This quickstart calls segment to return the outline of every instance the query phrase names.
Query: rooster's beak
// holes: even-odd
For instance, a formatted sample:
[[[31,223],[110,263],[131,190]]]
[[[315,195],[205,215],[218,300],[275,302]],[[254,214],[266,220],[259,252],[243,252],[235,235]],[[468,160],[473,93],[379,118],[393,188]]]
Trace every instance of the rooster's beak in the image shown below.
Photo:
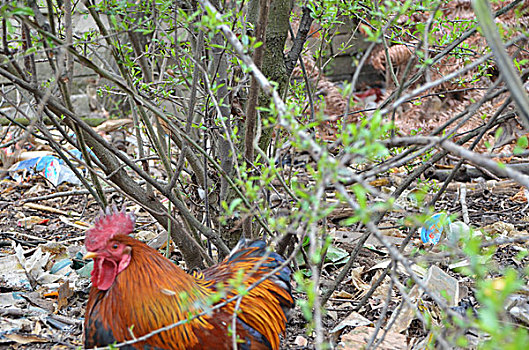
[[[92,252],[87,252],[83,257],[84,260],[93,259],[97,258],[98,257],[98,253]]]

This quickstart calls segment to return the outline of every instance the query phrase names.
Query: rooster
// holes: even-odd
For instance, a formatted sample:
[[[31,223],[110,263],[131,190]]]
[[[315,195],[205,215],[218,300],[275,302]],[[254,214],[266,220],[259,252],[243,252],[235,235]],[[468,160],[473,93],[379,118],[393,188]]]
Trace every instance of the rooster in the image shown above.
[[[85,347],[105,346],[139,338],[164,327],[163,331],[137,342],[126,345],[120,349],[233,349],[235,342],[238,349],[279,349],[279,335],[285,332],[288,311],[293,305],[290,282],[291,270],[287,267],[277,268],[285,261],[279,254],[267,252],[264,241],[247,242],[233,252],[219,264],[190,275],[147,245],[129,236],[134,227],[135,217],[113,208],[97,218],[93,227],[86,232],[85,245],[88,252],[84,259],[94,259],[94,268],[91,275],[92,284],[87,305],[84,325]]]

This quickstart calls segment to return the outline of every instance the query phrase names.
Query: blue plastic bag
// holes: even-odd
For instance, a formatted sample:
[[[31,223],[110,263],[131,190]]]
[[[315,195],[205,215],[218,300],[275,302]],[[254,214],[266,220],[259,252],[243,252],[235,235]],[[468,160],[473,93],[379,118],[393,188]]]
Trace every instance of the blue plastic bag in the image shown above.
[[[10,176],[16,181],[21,182],[29,175],[40,173],[55,186],[57,186],[62,183],[66,182],[77,185],[82,184],[70,168],[64,164],[63,160],[51,155],[47,155],[45,156],[39,157],[21,161],[16,163],[9,168]]]
[[[438,244],[441,238],[442,234],[444,230],[449,230],[451,223],[449,216],[445,213],[438,213],[431,216],[425,223],[423,227],[421,227],[419,231],[421,239],[423,243],[430,243],[434,245]]]

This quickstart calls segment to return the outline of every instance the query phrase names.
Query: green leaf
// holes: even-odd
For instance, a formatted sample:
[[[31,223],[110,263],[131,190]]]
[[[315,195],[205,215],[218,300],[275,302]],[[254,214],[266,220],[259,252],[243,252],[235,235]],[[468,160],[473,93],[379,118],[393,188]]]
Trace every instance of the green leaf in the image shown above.
[[[498,127],[495,133],[495,139],[497,140],[502,136],[504,132],[503,128],[499,127],[499,129]]]
[[[342,249],[332,245],[328,247],[326,258],[326,261],[329,261],[335,263],[340,261],[348,257],[349,254],[343,249]]]
[[[37,48],[35,47],[31,47],[27,49],[25,53],[25,55],[28,55],[33,54],[37,52]]]
[[[233,212],[239,205],[242,201],[242,199],[240,198],[235,198],[230,204],[229,208],[229,212]]]
[[[11,15],[29,16],[33,16],[34,14],[33,10],[29,7],[18,7],[20,8],[16,8],[11,11]]]
[[[525,149],[526,148],[527,148],[529,144],[527,136],[521,136],[517,141],[517,146],[518,146]]]

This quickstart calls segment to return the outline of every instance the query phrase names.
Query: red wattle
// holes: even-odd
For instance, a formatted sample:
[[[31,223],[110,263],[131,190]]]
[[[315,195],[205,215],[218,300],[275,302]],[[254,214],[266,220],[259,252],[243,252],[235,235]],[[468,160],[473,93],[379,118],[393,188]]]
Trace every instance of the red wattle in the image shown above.
[[[91,280],[96,287],[101,290],[108,290],[113,283],[117,274],[117,266],[115,262],[111,260],[102,258],[94,264],[94,269],[93,273],[96,274],[92,277],[96,277]]]

